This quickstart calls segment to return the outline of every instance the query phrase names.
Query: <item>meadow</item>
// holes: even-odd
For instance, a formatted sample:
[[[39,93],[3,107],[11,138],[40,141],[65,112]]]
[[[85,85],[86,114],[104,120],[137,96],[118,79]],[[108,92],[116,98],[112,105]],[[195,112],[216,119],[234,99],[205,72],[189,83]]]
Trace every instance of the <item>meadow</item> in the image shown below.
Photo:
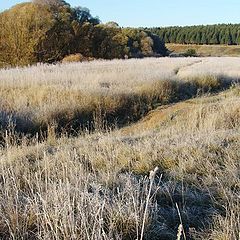
[[[166,45],[169,50],[174,52],[177,53],[181,53],[185,52],[189,49],[195,49],[197,54],[200,56],[205,57],[230,57],[228,56],[235,57],[239,57],[240,55],[240,49],[239,45],[223,45],[217,44],[219,45],[195,44],[182,44],[168,43]]]
[[[120,239],[178,239],[189,239],[238,240],[240,233],[240,88],[240,59],[232,57],[220,58],[155,58],[102,61],[50,65],[42,64],[29,67],[0,70],[0,238],[5,239]]]

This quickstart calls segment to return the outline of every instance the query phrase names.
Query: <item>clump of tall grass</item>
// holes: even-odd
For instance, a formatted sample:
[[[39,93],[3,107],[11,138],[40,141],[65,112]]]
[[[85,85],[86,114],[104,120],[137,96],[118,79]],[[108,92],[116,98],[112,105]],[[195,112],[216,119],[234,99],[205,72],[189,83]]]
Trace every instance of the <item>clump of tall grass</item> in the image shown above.
[[[75,53],[77,54],[73,54],[67,55],[67,56],[63,58],[62,63],[68,63],[77,62],[92,61],[95,59],[90,57],[85,57],[81,54],[79,53]]]

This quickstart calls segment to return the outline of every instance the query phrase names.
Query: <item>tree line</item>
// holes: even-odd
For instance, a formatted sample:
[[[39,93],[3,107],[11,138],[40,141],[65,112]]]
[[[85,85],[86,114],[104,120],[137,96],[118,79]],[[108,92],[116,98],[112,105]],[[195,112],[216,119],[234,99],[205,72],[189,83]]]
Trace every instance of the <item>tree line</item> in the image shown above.
[[[215,44],[236,45],[240,45],[240,24],[217,24],[215,25],[210,25],[202,26],[204,25],[194,26],[179,27],[179,26],[174,27],[152,28],[147,28],[143,29],[151,32],[158,35],[163,42],[168,43],[191,44]]]
[[[71,54],[80,53],[86,57],[108,59],[153,56],[161,56],[166,54],[167,50],[162,40],[155,34],[147,30],[140,29],[124,28],[119,27],[117,23],[113,22],[102,24],[98,18],[91,15],[89,9],[81,7],[72,7],[66,2],[62,0],[33,0],[33,1],[16,5],[10,9],[0,13],[0,67],[11,66],[22,66],[39,62],[50,63],[60,61],[66,56]]]

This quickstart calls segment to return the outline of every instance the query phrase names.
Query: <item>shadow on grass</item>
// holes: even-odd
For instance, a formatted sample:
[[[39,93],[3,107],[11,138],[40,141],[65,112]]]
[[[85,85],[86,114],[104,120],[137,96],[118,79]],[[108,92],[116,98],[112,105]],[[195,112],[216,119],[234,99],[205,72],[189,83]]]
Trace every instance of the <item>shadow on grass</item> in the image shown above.
[[[37,135],[40,141],[47,138],[49,133],[49,129],[53,129],[55,135],[60,136],[64,134],[75,136],[82,132],[86,132],[90,133],[97,130],[103,131],[117,127],[122,127],[130,123],[138,121],[150,111],[158,106],[177,102],[188,99],[208,93],[216,93],[229,88],[232,84],[238,80],[221,76],[216,77],[208,76],[203,77],[198,77],[185,81],[176,80],[162,81],[156,83],[150,86],[138,93],[125,94],[121,94],[114,96],[98,96],[98,102],[87,108],[82,108],[78,109],[77,107],[72,110],[62,110],[52,113],[44,121],[40,121],[34,118],[31,114],[23,112],[16,112],[0,111],[0,140],[4,146],[6,130],[15,133],[19,138],[24,137],[32,138]],[[113,102],[114,107],[109,106],[109,102]]]

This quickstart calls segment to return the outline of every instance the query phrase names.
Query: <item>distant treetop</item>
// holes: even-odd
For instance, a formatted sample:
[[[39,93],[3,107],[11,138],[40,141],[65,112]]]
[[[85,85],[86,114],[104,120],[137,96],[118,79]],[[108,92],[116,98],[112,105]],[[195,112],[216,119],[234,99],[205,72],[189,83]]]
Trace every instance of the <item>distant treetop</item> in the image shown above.
[[[108,21],[110,22],[105,23],[106,26],[114,28],[120,28],[119,24],[113,21]]]
[[[240,24],[218,24],[214,25],[209,25],[204,26],[202,25],[196,26],[176,27],[150,28],[144,29],[150,31],[156,34],[166,43],[194,44],[217,44],[236,45],[240,45]]]
[[[80,7],[73,8],[66,2],[62,0],[34,0],[30,2],[18,4],[10,9],[0,13],[0,67],[9,66],[22,66],[39,62],[48,63],[52,63],[63,60],[65,56],[80,54],[84,57],[91,58],[112,59],[117,58],[161,56],[165,55],[167,51],[164,44],[158,36],[142,29],[126,29],[120,28],[116,22],[110,22],[106,24],[100,24],[100,20],[96,17],[92,16],[88,8]]]
[[[58,6],[67,5],[71,6],[65,1],[63,0],[32,0],[32,3],[37,4],[45,5],[54,6]]]

